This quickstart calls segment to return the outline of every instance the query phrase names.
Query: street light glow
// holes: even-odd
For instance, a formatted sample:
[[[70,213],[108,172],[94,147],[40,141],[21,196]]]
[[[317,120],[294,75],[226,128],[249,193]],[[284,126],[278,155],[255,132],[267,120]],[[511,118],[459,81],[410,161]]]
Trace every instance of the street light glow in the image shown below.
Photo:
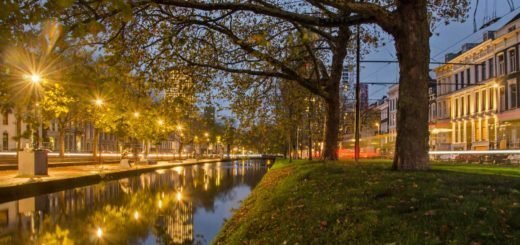
[[[161,209],[162,209],[163,205],[163,204],[162,200],[159,200],[158,203],[158,208]]]
[[[134,213],[134,219],[137,220],[139,219],[139,213],[140,212],[136,211]]]
[[[99,98],[95,100],[96,107],[97,106],[102,106],[104,103],[105,102],[101,99]]]
[[[41,82],[41,78],[40,75],[36,74],[32,74],[30,77],[31,82],[35,84],[39,83]]]
[[[103,236],[103,230],[99,227],[98,226],[96,233],[97,237],[100,238]]]
[[[165,122],[161,119],[159,119],[158,122],[159,125],[163,125],[164,123]]]
[[[138,112],[134,112],[133,115],[136,119],[137,118],[140,116],[140,113]]]

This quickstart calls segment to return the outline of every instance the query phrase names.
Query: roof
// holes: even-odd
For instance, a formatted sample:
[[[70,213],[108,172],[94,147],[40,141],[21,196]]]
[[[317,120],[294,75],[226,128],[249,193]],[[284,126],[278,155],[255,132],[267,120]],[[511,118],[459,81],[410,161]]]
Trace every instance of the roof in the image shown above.
[[[514,22],[515,21],[519,19],[520,19],[520,13],[518,13],[518,14],[505,24],[504,25],[504,26]]]

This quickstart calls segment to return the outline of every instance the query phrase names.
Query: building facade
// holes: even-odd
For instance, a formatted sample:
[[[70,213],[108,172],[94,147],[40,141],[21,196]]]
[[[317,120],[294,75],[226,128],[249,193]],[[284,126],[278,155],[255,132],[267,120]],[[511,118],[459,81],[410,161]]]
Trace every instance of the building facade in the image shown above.
[[[518,51],[520,44],[520,15],[518,15],[509,22],[494,32],[486,32],[481,43],[463,45],[460,53],[447,55],[446,64],[434,69],[437,76],[437,94],[435,112],[430,111],[432,124],[430,128],[435,139],[432,143],[434,149],[470,150],[507,149],[520,149],[520,102],[518,82],[520,75],[518,67],[519,61]]]

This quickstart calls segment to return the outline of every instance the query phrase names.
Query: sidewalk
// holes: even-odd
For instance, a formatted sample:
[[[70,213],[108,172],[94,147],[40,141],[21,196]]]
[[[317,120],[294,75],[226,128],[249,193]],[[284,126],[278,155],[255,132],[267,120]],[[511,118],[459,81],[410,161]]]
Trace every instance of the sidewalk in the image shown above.
[[[118,164],[89,165],[83,166],[73,166],[48,168],[48,176],[28,177],[19,177],[17,170],[10,170],[0,171],[0,203],[34,195],[49,193],[71,188],[97,183],[103,180],[109,180],[160,169],[204,163],[214,163],[224,161],[237,160],[235,159],[188,159],[188,160],[169,162],[162,162],[152,165],[140,165],[129,167],[122,167]]]

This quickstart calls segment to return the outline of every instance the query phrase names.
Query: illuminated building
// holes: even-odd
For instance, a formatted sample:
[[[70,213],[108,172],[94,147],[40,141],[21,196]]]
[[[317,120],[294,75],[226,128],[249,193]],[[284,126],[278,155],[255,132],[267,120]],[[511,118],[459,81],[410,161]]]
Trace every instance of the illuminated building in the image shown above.
[[[483,42],[476,44],[466,44],[462,46],[462,51],[457,54],[447,54],[446,59],[446,64],[435,69],[437,76],[436,122],[433,126],[432,132],[439,138],[436,149],[443,150],[448,149],[457,150],[515,149],[520,148],[520,115],[518,79],[520,75],[518,67],[519,61],[518,51],[520,42],[520,14],[494,32],[485,32]]]

